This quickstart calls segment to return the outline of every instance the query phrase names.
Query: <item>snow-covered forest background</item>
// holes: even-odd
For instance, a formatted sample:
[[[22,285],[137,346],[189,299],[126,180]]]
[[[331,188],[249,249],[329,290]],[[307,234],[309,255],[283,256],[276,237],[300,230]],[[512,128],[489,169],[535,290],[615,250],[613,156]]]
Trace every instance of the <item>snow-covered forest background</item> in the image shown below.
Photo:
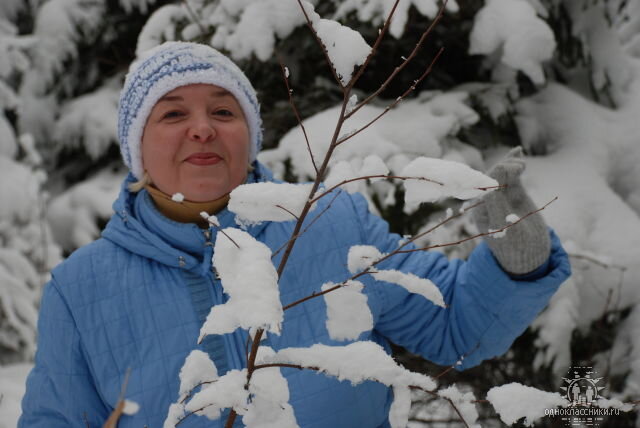
[[[640,398],[640,0],[449,0],[443,17],[411,63],[346,127],[360,128],[414,84],[442,46],[444,50],[430,75],[402,103],[334,153],[336,169],[360,171],[364,157],[376,153],[393,172],[399,172],[417,155],[458,161],[483,171],[513,146],[522,145],[528,156],[523,182],[539,206],[559,196],[543,213],[571,255],[573,276],[563,285],[550,304],[507,355],[465,372],[448,371],[438,379],[442,385],[455,384],[483,399],[490,388],[514,381],[556,393],[571,366],[593,365],[607,383],[601,395],[630,403]],[[1,0],[0,5],[0,341],[0,427],[14,427],[25,378],[35,351],[38,302],[49,271],[73,250],[98,238],[126,172],[120,161],[116,130],[118,96],[128,64],[141,52],[166,40],[191,40],[210,44],[233,57],[253,82],[262,104],[266,148],[259,158],[281,178],[291,181],[309,181],[314,171],[284,83],[280,63],[287,67],[289,84],[314,152],[328,143],[342,96],[295,0]],[[354,91],[361,99],[374,92],[411,51],[442,5],[437,0],[401,0],[386,38]],[[427,229],[443,219],[448,208],[457,208],[461,202],[451,199],[436,204],[406,205],[402,187],[383,180],[352,183],[369,199],[371,208],[389,221],[392,230],[406,236]],[[371,45],[393,1],[389,0],[311,0],[317,13],[357,30]],[[415,395],[411,426],[458,427],[454,413],[434,408],[430,398]],[[422,238],[424,245],[452,242],[476,233],[468,215]],[[410,369],[434,376],[446,371],[398,349],[395,357]],[[505,426],[490,405],[477,404],[481,426]],[[639,427],[635,411],[610,418],[600,426]],[[450,257],[465,257],[475,242],[443,248]],[[550,418],[540,419],[539,426],[551,426]]]

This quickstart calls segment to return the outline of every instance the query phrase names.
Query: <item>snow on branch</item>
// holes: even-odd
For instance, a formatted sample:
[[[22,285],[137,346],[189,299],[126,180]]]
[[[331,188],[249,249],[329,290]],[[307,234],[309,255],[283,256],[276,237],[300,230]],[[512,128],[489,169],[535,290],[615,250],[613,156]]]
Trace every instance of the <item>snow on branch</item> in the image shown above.
[[[413,373],[398,365],[385,351],[380,345],[369,341],[362,341],[343,346],[331,346],[316,344],[309,348],[286,348],[279,351],[270,358],[266,358],[264,362],[297,364],[302,367],[311,368],[335,377],[339,380],[348,380],[354,385],[367,380],[376,381],[394,388],[394,400],[389,417],[392,427],[397,428],[406,426],[410,404],[409,386],[418,387],[424,390],[433,390],[436,386],[435,382],[428,376],[417,373]],[[364,360],[363,355],[367,356]]]
[[[279,335],[283,315],[278,286],[278,276],[271,260],[271,252],[269,248],[244,231],[233,228],[227,228],[217,234],[214,252],[213,264],[220,276],[224,292],[229,295],[229,299],[225,304],[213,306],[200,332],[199,342],[205,335],[230,333],[238,329],[264,328]]]
[[[375,262],[384,256],[375,246],[365,245],[355,245],[350,247],[348,255],[348,269],[353,274],[362,271],[375,264]]]
[[[369,307],[367,303],[367,296],[361,292],[364,286],[360,281],[347,281],[345,285],[329,293],[324,294],[324,299],[327,306],[327,317],[326,324],[330,337],[335,340],[356,340],[362,332],[373,330],[373,318]],[[322,285],[322,291],[325,291],[337,285],[330,282]]]
[[[236,222],[242,226],[247,226],[260,223],[264,221],[284,221],[297,220],[307,201],[312,187],[312,184],[300,184],[265,182],[240,185],[231,192],[228,209],[236,214]]]
[[[406,273],[395,270],[379,270],[370,274],[377,280],[383,281],[399,285],[412,293],[419,294],[436,305],[445,308],[446,306],[444,299],[440,291],[433,282],[425,278],[421,278],[411,273]]]
[[[384,179],[389,173],[389,169],[382,159],[376,155],[369,155],[363,160],[355,159],[350,161],[342,160],[332,165],[329,174],[324,182],[325,186],[330,191],[334,188],[341,187],[348,192],[352,193],[360,191],[360,186],[363,181],[368,179],[372,182],[378,181]]]
[[[476,398],[472,392],[462,392],[454,385],[450,386],[437,392],[438,396],[449,401],[462,420],[469,426],[476,428],[480,428],[480,425],[473,425],[477,420],[479,415],[475,405]]]
[[[348,85],[356,68],[364,63],[372,49],[364,39],[360,33],[333,20],[323,19],[314,11],[313,5],[306,1],[302,0],[299,3],[309,26],[322,44],[323,49],[333,69],[338,81],[344,87]]]
[[[414,385],[426,390],[433,390],[437,384],[428,376],[417,373],[413,373],[398,365],[393,359],[380,345],[370,341],[361,341],[342,346],[331,346],[320,344],[316,344],[308,348],[286,348],[279,351],[272,357],[265,358],[265,362],[298,364],[303,367],[312,367],[323,373],[333,376],[340,380],[347,380],[355,385],[367,380],[377,381],[388,386],[405,386]],[[367,358],[363,359],[364,354]]]
[[[249,397],[249,391],[245,389],[247,377],[247,369],[241,370],[231,370],[214,382],[203,386],[184,407],[186,411],[200,415],[204,415],[211,420],[219,419],[221,410],[227,408],[233,408],[237,413],[242,414],[246,413],[246,408]]]
[[[179,373],[180,381],[179,397],[183,399],[197,386],[202,383],[204,378],[208,382],[218,379],[218,374],[217,369],[214,363],[205,352],[196,349],[192,351],[186,359]]]
[[[465,200],[482,196],[489,188],[495,188],[499,186],[497,181],[477,171],[462,163],[434,158],[418,157],[408,164],[399,175],[405,176],[424,177],[429,180],[407,180],[403,182],[405,189],[405,203],[409,205],[417,205],[424,202],[434,202],[447,197],[452,197]],[[441,186],[434,182],[442,183]]]
[[[180,371],[179,377],[180,379],[179,396],[177,402],[172,404],[163,425],[164,428],[173,428],[177,425],[187,416],[186,413],[185,403],[197,387],[209,384],[215,381],[219,378],[216,366],[205,352],[196,349],[190,353]],[[210,415],[215,418],[219,417],[219,410],[215,409]]]
[[[284,428],[298,428],[292,406],[289,403],[289,392],[288,383],[278,367],[269,367],[254,371],[249,388],[251,399],[247,407],[247,411],[242,420],[247,428],[267,428],[271,427]],[[261,361],[268,357],[272,357],[276,353],[270,347],[260,346],[257,353],[257,360]]]
[[[524,424],[530,426],[538,419],[545,416],[545,409],[550,409],[558,407],[566,407],[569,403],[566,399],[558,393],[553,393],[544,391],[517,383],[512,383],[492,388],[487,392],[487,398],[500,416],[501,419],[505,424],[510,425],[522,418],[525,418]]]

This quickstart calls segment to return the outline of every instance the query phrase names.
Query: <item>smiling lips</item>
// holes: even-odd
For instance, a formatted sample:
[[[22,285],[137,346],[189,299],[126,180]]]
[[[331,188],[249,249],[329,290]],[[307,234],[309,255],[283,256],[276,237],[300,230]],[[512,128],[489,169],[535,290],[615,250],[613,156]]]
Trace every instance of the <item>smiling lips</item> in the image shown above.
[[[192,164],[201,166],[210,165],[216,164],[222,160],[220,156],[214,153],[208,152],[210,153],[195,153],[189,156],[185,161]]]

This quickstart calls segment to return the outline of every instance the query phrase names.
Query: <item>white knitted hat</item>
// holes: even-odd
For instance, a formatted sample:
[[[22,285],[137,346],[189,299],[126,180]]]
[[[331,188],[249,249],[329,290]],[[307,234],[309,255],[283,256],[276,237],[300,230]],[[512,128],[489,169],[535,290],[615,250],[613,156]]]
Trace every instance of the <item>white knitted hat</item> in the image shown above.
[[[148,116],[159,99],[169,92],[179,87],[192,84],[210,84],[218,86],[228,91],[235,97],[243,111],[248,125],[251,143],[249,163],[254,161],[262,145],[262,123],[256,93],[248,78],[230,59],[210,46],[200,44],[183,42],[166,42],[145,52],[140,58],[132,63],[120,96],[118,111],[118,133],[123,160],[136,178],[140,179],[144,173],[141,156],[141,140]]]

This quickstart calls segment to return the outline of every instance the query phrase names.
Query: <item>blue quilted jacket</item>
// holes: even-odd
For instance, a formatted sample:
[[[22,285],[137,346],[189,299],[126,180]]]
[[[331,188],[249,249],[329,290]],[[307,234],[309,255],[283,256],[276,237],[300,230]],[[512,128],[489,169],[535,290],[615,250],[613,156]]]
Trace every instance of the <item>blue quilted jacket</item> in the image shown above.
[[[147,192],[129,193],[125,185],[114,206],[115,212],[99,240],[76,251],[52,272],[52,280],[45,286],[39,318],[39,337],[35,367],[29,376],[19,426],[39,428],[101,427],[117,402],[128,370],[127,398],[141,405],[137,414],[120,418],[119,428],[161,428],[170,404],[178,398],[179,372],[189,352],[197,347],[209,353],[221,373],[246,366],[245,347],[248,332],[239,330],[223,336],[209,336],[198,346],[198,332],[211,306],[227,301],[211,264],[215,235],[192,224],[181,224],[165,218],[155,208]],[[402,270],[430,279],[439,287],[449,307],[445,310],[392,284],[363,279],[374,322],[374,330],[362,334],[361,340],[373,340],[389,350],[389,340],[442,365],[453,364],[466,354],[460,369],[504,353],[545,305],[552,294],[570,273],[568,258],[553,232],[552,254],[547,267],[533,280],[514,280],[501,270],[485,243],[480,243],[467,261],[451,260],[436,252],[417,252],[391,257],[381,268]],[[363,196],[342,193],[298,241],[279,283],[283,305],[317,292],[325,281],[339,282],[350,276],[346,266],[348,249],[354,244],[375,245],[384,253],[396,249],[400,236],[389,233],[387,223],[369,212]],[[290,388],[291,402],[300,427],[386,427],[392,392],[384,386],[370,381],[356,386],[310,371],[282,369]],[[327,307],[320,297],[286,311],[281,336],[269,335],[266,344],[277,350],[286,347],[305,347],[317,343],[333,345],[345,344],[330,340],[325,324]],[[294,222],[266,223],[248,228],[248,232],[275,251],[289,239]],[[222,427],[224,422],[191,415],[180,427]],[[235,227],[234,215],[225,209],[217,215],[223,227]],[[250,180],[271,180],[270,173],[260,165]],[[327,207],[332,197],[323,198],[310,219]],[[282,252],[273,260],[277,266]]]

